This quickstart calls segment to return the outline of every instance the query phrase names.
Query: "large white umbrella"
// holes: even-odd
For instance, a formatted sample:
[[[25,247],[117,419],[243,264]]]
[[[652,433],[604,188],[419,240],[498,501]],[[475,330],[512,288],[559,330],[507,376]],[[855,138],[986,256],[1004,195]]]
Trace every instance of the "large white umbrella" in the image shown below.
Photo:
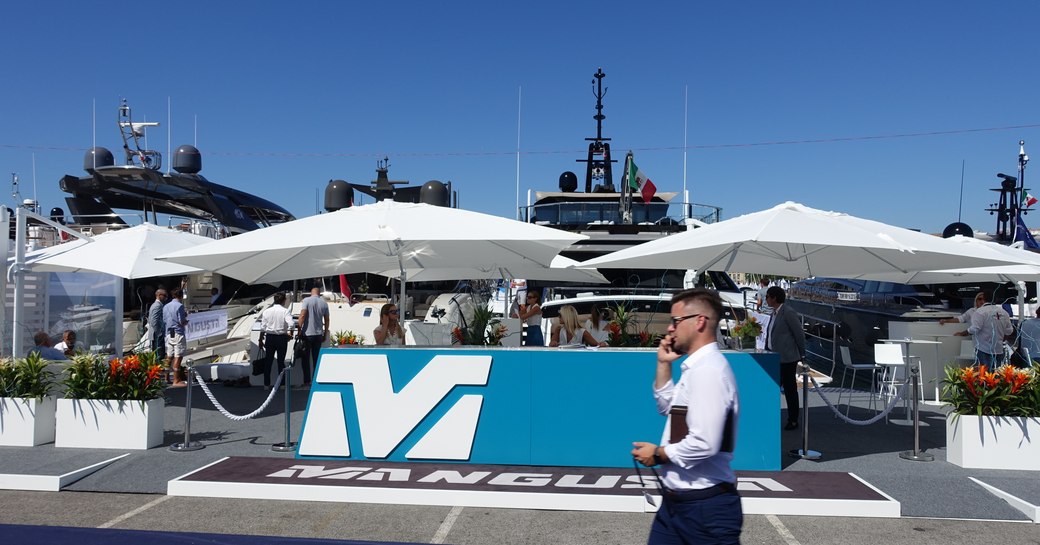
[[[34,251],[26,255],[26,266],[34,272],[78,272],[85,271],[105,273],[126,279],[131,279],[183,274],[197,272],[199,268],[177,263],[155,260],[158,255],[192,247],[213,241],[213,239],[186,232],[145,223],[131,228],[107,231],[96,236]]]
[[[467,267],[425,268],[409,269],[405,271],[408,280],[417,282],[426,281],[458,280],[464,279],[475,280],[518,279],[603,284],[610,283],[603,275],[593,269],[574,268],[581,262],[559,255],[552,259],[549,268],[529,261],[520,264],[500,265],[495,263],[477,264]],[[400,276],[400,270],[375,271],[375,274],[396,278]]]
[[[981,267],[973,267],[939,270],[909,271],[910,272],[891,271],[858,275],[856,279],[874,280],[905,284],[935,284],[973,282],[999,282],[1040,281],[1040,254],[1019,248],[1007,246],[992,242],[959,235],[946,239],[962,247],[990,254],[996,258],[1009,260],[1022,264]]]
[[[708,225],[629,248],[583,262],[580,267],[613,268],[665,268],[734,271],[800,277],[820,276],[853,277],[868,273],[902,272],[1000,265],[1017,262],[1012,259],[937,237],[837,212],[822,211],[787,201],[773,208]]]
[[[246,283],[271,282],[356,272],[397,271],[401,281],[410,280],[409,271],[428,269],[472,268],[476,266],[503,268],[534,266],[547,268],[560,250],[587,237],[560,230],[470,211],[422,204],[402,203],[387,200],[287,222],[163,256],[167,260],[201,268],[236,278]]]

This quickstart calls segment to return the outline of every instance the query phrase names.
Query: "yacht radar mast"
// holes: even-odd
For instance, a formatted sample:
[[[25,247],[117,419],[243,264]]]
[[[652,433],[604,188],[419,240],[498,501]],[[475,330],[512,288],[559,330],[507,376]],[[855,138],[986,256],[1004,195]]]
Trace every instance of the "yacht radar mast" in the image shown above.
[[[590,142],[587,159],[576,161],[586,163],[586,174],[585,193],[592,193],[594,189],[593,181],[599,182],[595,185],[596,192],[617,192],[613,185],[612,165],[616,160],[611,160],[609,138],[603,138],[602,133],[602,122],[606,117],[603,113],[603,105],[602,100],[605,96],[606,90],[602,85],[602,79],[606,76],[600,67],[594,75],[593,86],[593,93],[597,100],[596,105],[597,114],[593,116],[597,123],[597,134],[595,138],[586,138],[585,140]]]
[[[145,135],[145,128],[159,126],[159,122],[133,122],[131,116],[131,109],[124,97],[121,102],[118,115],[118,124],[123,141],[123,146],[126,156],[126,166],[138,166],[157,171],[161,169],[162,157],[159,151],[143,149],[140,141]]]
[[[1019,140],[1020,150],[1018,157],[1018,177],[1000,173],[996,176],[1001,179],[1001,188],[991,188],[991,191],[999,192],[998,202],[991,204],[991,208],[985,209],[992,215],[996,212],[997,219],[996,238],[1002,241],[1014,241],[1019,214],[1026,214],[1031,210],[1027,207],[1023,209],[1020,199],[1025,193],[1026,189],[1024,182],[1026,165],[1029,160],[1024,149],[1024,140]]]

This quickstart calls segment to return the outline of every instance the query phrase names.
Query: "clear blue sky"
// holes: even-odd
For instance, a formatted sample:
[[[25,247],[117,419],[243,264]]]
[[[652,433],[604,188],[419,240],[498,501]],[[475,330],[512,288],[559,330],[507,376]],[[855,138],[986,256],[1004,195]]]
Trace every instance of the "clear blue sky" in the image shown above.
[[[631,148],[640,167],[663,192],[683,189],[684,95],[688,90],[687,183],[692,201],[720,205],[728,218],[790,200],[935,233],[957,218],[963,160],[964,164],[963,220],[978,230],[993,231],[995,219],[982,210],[995,200],[996,172],[1015,173],[1019,139],[1040,158],[1040,114],[1037,110],[1039,3],[955,1],[556,2],[512,2],[8,2],[2,6],[0,114],[0,174],[20,173],[23,197],[32,195],[33,155],[38,196],[44,210],[65,204],[56,183],[64,174],[82,175],[82,157],[92,140],[92,104],[96,104],[98,144],[120,152],[115,112],[121,97],[129,98],[136,119],[164,123],[149,133],[149,146],[160,151],[197,140],[206,178],[272,199],[299,216],[312,215],[328,180],[372,181],[377,159],[390,155],[392,179],[453,181],[464,208],[515,217],[518,101],[520,105],[520,201],[529,190],[554,190],[562,170],[581,172],[586,137],[594,136],[592,74],[601,66],[606,73],[605,131],[619,160]],[[167,138],[167,102],[172,103],[172,138]]]

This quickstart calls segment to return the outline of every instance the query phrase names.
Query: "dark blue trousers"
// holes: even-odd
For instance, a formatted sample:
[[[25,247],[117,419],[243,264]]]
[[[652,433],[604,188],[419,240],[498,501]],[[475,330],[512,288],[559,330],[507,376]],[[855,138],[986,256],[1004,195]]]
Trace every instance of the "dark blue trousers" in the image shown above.
[[[652,525],[648,541],[648,545],[735,544],[739,544],[743,518],[740,496],[733,493],[727,493],[704,499],[684,502],[675,502],[664,498]]]

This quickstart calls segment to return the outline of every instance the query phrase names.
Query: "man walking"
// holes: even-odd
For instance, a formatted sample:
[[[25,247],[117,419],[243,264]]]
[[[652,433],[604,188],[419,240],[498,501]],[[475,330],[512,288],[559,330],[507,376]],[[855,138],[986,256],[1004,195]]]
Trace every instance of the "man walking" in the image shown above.
[[[654,395],[659,413],[669,416],[660,446],[647,442],[634,442],[631,454],[640,463],[648,467],[658,465],[663,504],[658,510],[650,531],[648,544],[697,543],[738,544],[742,526],[741,501],[736,489],[736,479],[731,467],[739,410],[739,401],[735,378],[716,341],[720,318],[723,314],[722,302],[717,292],[699,287],[678,293],[672,298],[671,325],[658,350]],[[678,385],[672,382],[672,364],[685,356]]]
[[[266,389],[270,389],[271,381],[272,358],[277,364],[278,373],[283,372],[289,334],[293,326],[291,313],[284,305],[286,298],[285,292],[277,292],[273,298],[274,304],[261,313],[261,329],[259,341],[259,346],[262,350],[266,348],[266,355],[264,361],[264,384]]]
[[[183,291],[179,287],[172,292],[173,300],[162,307],[162,313],[166,337],[167,362],[173,369],[173,380],[172,387],[186,387],[186,375],[182,369],[181,362],[187,347],[185,335],[185,327],[188,323],[186,310],[181,301],[183,297]]]
[[[299,317],[299,330],[297,336],[297,343],[302,340],[306,343],[308,348],[307,355],[301,363],[303,370],[304,388],[311,384],[312,369],[315,367],[321,346],[328,336],[330,324],[329,307],[320,294],[320,288],[316,286],[311,289],[311,296],[304,299]]]

